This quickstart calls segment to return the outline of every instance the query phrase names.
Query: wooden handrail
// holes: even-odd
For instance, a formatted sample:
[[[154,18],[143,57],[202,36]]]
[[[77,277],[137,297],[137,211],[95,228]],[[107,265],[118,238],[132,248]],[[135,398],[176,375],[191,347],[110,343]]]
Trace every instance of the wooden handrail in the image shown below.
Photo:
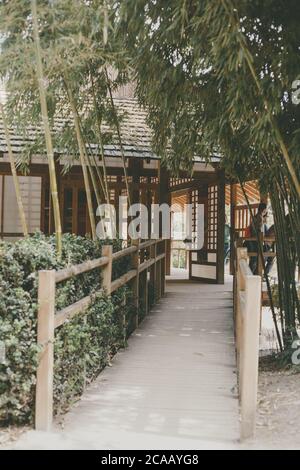
[[[130,246],[126,248],[113,253],[112,256],[113,261],[115,261],[121,258],[129,255],[137,251],[137,246]]]
[[[144,249],[154,245],[161,241],[162,240],[149,240],[145,241],[139,244],[139,249]]]
[[[66,280],[70,278],[103,266],[107,264],[109,260],[108,259],[107,257],[102,257],[100,258],[86,261],[80,264],[69,267],[56,271],[55,278],[55,282],[58,283]]]
[[[260,241],[273,243],[276,242],[276,238],[274,237],[265,237],[263,236]],[[240,235],[239,240],[244,241],[253,241],[257,242],[257,237],[245,237],[241,236]]]
[[[93,260],[89,260],[79,264],[55,271],[56,270],[39,271],[38,306],[38,320],[37,331],[38,343],[41,348],[40,358],[37,372],[35,425],[37,430],[49,430],[52,424],[53,416],[53,380],[54,358],[53,346],[55,329],[61,326],[75,316],[84,314],[92,302],[95,295],[103,290],[108,296],[127,283],[132,282],[132,288],[135,299],[134,303],[137,312],[136,321],[136,327],[139,323],[139,286],[143,278],[144,286],[144,298],[146,314],[148,310],[148,269],[150,273],[150,278],[154,283],[156,294],[156,300],[164,294],[165,272],[165,252],[157,255],[157,246],[165,240],[151,240],[141,243],[135,240],[133,245],[112,254],[112,245],[103,245],[102,250],[103,256]],[[56,284],[83,273],[91,271],[97,268],[101,268],[102,274],[102,286],[99,278],[99,290],[81,299],[59,311],[55,312],[55,302]],[[117,260],[130,255],[132,268],[112,281],[112,263]],[[139,251],[150,247],[150,259],[140,263]]]

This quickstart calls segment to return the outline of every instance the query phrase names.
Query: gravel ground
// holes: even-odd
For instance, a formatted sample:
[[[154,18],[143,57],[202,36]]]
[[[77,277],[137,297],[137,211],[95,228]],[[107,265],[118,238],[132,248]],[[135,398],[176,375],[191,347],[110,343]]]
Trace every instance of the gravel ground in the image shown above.
[[[7,428],[0,428],[0,450],[7,450],[11,449],[18,440],[22,434],[31,429],[32,428],[26,427],[19,427],[11,426]]]

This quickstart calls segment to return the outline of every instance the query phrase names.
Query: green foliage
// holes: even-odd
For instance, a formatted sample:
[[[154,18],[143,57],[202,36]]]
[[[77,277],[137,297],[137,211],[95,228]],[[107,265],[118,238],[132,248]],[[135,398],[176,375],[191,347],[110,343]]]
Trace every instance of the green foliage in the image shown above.
[[[121,41],[114,34],[116,12],[112,1],[102,0],[88,2],[81,0],[54,0],[50,2],[42,1],[37,2],[39,23],[39,32],[44,75],[47,82],[46,92],[47,96],[48,115],[51,125],[53,144],[56,151],[69,156],[65,161],[65,172],[79,159],[73,120],[70,117],[70,107],[65,86],[66,77],[75,99],[81,122],[82,133],[90,154],[94,151],[98,158],[101,153],[101,145],[108,143],[115,143],[110,129],[114,127],[115,116],[109,99],[105,69],[114,70],[109,79],[113,89],[128,81],[128,57]],[[40,129],[41,119],[39,93],[36,75],[36,66],[32,28],[31,4],[30,0],[10,0],[0,2],[0,33],[2,38],[0,60],[0,76],[6,83],[6,88],[9,93],[6,109],[9,118],[20,134],[27,137],[28,145],[20,158],[23,168],[27,167],[31,153],[44,155],[45,146],[44,136],[34,129]],[[123,119],[120,113],[118,119]],[[29,131],[28,124],[32,126]]]
[[[36,342],[37,312],[37,278],[36,274],[39,269],[57,269],[101,256],[101,244],[84,238],[71,235],[63,235],[63,258],[58,262],[55,255],[55,238],[38,233],[32,237],[21,240],[13,244],[2,242],[0,246],[1,253],[0,264],[0,341],[5,347],[5,362],[0,365],[0,424],[31,422],[33,418],[36,371],[39,350]],[[110,299],[96,292],[100,288],[101,278],[99,270],[95,270],[57,285],[56,306],[58,310],[78,300],[86,295],[95,293],[92,304],[84,317],[78,316],[57,329],[55,340],[55,365],[54,388],[55,413],[63,412],[81,394],[85,386],[100,372],[120,346],[124,346],[127,335],[126,328],[135,312],[131,307],[130,292],[122,287]],[[119,276],[129,268],[129,259],[114,263],[114,276]],[[115,250],[120,249],[120,244],[115,242]],[[126,302],[121,302],[126,294]]]

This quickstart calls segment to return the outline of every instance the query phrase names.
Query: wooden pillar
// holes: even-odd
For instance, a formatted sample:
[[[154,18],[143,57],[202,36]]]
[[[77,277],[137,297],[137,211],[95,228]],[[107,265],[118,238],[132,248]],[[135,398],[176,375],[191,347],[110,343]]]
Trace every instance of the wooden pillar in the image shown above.
[[[217,227],[217,284],[224,284],[224,246],[225,224],[225,174],[223,170],[218,171],[218,190]]]
[[[140,181],[140,175],[142,171],[142,159],[131,158],[130,160],[129,158],[129,169],[131,170],[132,176],[132,184],[128,187],[130,187],[130,198],[131,204],[135,204],[140,202],[140,191],[139,187]],[[128,219],[128,226],[132,219],[130,216]]]
[[[35,425],[36,429],[42,431],[49,431],[52,425],[53,413],[53,383],[54,353],[53,349],[54,337],[55,295],[55,270],[45,270],[39,272],[38,299],[38,309],[37,338],[38,344],[42,349],[39,360],[39,364],[37,369],[36,390],[36,402]]]
[[[102,286],[108,296],[109,295],[111,294],[112,269],[112,245],[105,245],[103,246],[102,247],[102,256],[104,257],[108,257],[108,264],[106,264],[102,270]]]
[[[132,255],[131,260],[132,268],[137,270],[136,271],[136,275],[133,279],[131,285],[132,292],[133,296],[133,303],[136,310],[136,327],[138,327],[139,323],[139,240],[132,240],[132,244],[136,246],[136,250]]]
[[[230,188],[230,274],[234,274],[234,258],[235,254],[234,250],[235,234],[235,210],[237,202],[237,193],[236,184],[231,183]]]
[[[1,234],[1,238],[3,238],[4,230],[4,212],[5,194],[5,175],[3,175],[2,178],[1,199],[1,224],[0,228]]]
[[[149,189],[148,188],[146,195],[146,204],[148,212],[148,239],[151,239],[151,233],[152,215],[152,191]],[[150,178],[147,179],[148,184],[150,184]]]
[[[155,303],[156,291],[156,261],[150,268],[150,282],[152,287],[154,291],[154,301]],[[156,244],[155,244],[150,247],[150,258],[152,259],[156,259]]]
[[[159,166],[159,204],[167,203],[170,208],[171,204],[171,194],[169,190],[169,175],[167,170],[160,163]],[[171,257],[171,239],[169,238],[166,242],[166,275],[170,275]],[[170,214],[169,226],[171,227],[171,216]],[[161,235],[161,224],[160,222],[160,237]]]
[[[259,276],[248,276],[247,279],[245,293],[245,307],[243,323],[243,330],[242,337],[243,345],[241,353],[241,440],[251,438],[255,435],[257,398],[258,378],[259,348],[259,334],[260,314],[261,280]]]

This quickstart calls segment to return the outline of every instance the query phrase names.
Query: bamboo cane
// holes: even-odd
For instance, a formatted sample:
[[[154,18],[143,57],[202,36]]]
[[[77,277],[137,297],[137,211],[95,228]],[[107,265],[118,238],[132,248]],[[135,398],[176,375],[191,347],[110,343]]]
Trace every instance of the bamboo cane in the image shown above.
[[[231,12],[228,7],[225,0],[222,0],[224,8],[236,26],[238,35],[237,33],[238,40],[244,52],[247,64],[258,91],[263,100],[264,106],[267,112],[270,124],[275,134],[276,140],[279,145],[287,167],[291,176],[293,182],[299,198],[300,198],[300,183],[299,181],[288,151],[280,130],[275,120],[268,102],[264,95],[263,91],[253,64],[253,58],[251,53],[249,49],[246,44],[244,35],[240,32],[239,23],[239,19],[236,12],[231,4],[231,0],[226,0],[231,7]]]
[[[64,83],[65,87],[68,97],[69,101],[74,122],[77,141],[78,145],[81,164],[83,173],[88,209],[91,226],[92,236],[93,240],[97,239],[96,238],[96,229],[95,218],[93,210],[92,198],[91,194],[89,178],[87,168],[87,159],[85,146],[83,141],[80,127],[80,123],[77,109],[73,93],[65,78],[64,79]]]
[[[45,88],[44,87],[44,80],[41,53],[38,25],[37,4],[36,0],[31,0],[31,6],[33,25],[36,61],[38,85],[39,89],[40,100],[42,119],[44,130],[48,161],[50,182],[50,187],[53,206],[56,241],[58,256],[61,257],[62,249],[62,242],[61,237],[62,231],[61,226],[60,209],[59,205],[57,185],[53,146],[49,122]]]
[[[16,166],[13,154],[12,149],[9,131],[4,110],[2,103],[0,103],[0,111],[2,115],[2,119],[4,128],[6,142],[7,148],[10,164],[14,185],[16,196],[18,208],[21,224],[24,237],[28,236],[28,231],[25,214],[24,208],[21,195],[19,182],[16,169]]]
[[[109,204],[109,193],[108,189],[107,172],[105,159],[104,152],[102,137],[101,128],[101,123],[99,117],[99,112],[96,97],[95,89],[92,72],[90,69],[91,83],[92,89],[93,103],[96,111],[97,133],[97,137],[99,141],[100,147],[101,157],[103,166],[104,182],[105,189],[106,199],[107,204]]]
[[[127,193],[128,203],[130,207],[131,205],[131,200],[129,188],[128,178],[126,166],[126,160],[123,146],[122,141],[119,123],[118,117],[113,99],[112,91],[109,78],[108,73],[106,68],[104,68],[105,75],[111,103],[112,108],[118,137],[121,153],[123,166],[125,181]]]
[[[272,295],[272,292],[268,275],[266,272],[263,251],[260,240],[259,235],[257,231],[256,225],[254,222],[254,217],[251,205],[247,194],[243,184],[240,178],[238,178],[244,197],[246,201],[247,206],[250,212],[250,215],[253,226],[257,240],[258,250],[258,256],[260,256],[266,281],[271,310],[277,338],[280,350],[283,351],[283,348],[279,330],[278,327],[275,311]]]

